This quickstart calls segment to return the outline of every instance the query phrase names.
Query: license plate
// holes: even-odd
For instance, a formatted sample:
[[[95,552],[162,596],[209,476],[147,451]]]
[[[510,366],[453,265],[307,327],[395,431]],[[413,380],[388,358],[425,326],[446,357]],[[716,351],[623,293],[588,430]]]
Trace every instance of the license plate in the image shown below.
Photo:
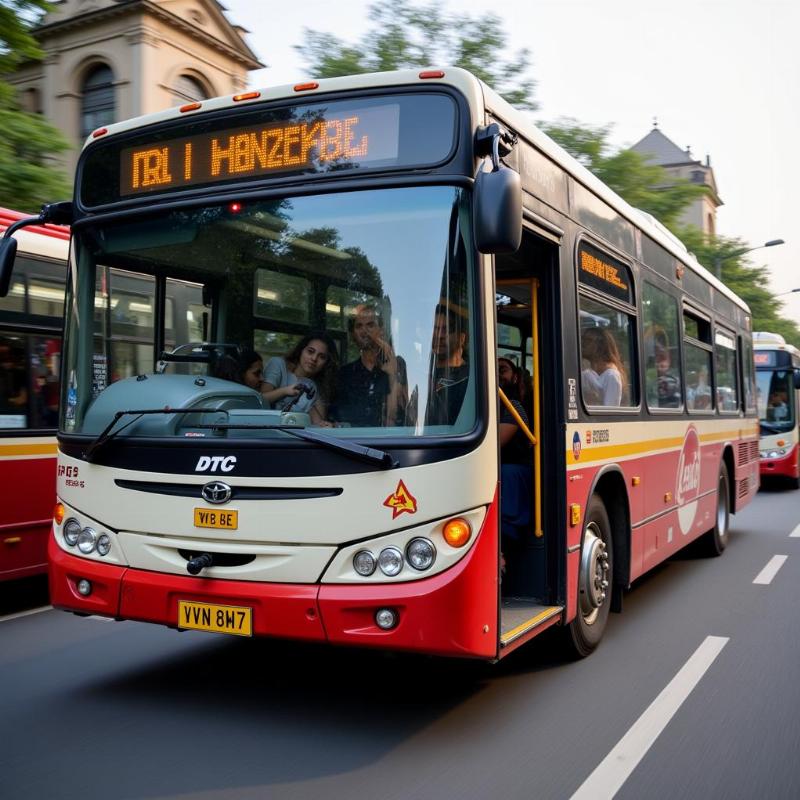
[[[224,633],[243,636],[252,636],[252,609],[247,607],[238,607],[179,600],[178,606],[178,628]]]
[[[238,529],[238,511],[234,510],[227,510],[194,508],[194,527],[233,530]]]

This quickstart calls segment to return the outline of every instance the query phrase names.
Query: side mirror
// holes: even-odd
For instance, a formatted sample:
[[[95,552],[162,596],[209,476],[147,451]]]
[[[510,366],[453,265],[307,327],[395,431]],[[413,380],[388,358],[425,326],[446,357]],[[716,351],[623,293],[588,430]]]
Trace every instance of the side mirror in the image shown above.
[[[480,252],[488,254],[513,253],[519,249],[522,236],[522,191],[520,174],[501,163],[490,172],[486,172],[482,169],[477,173],[474,189],[473,223],[476,246]]]
[[[6,297],[9,291],[17,247],[17,240],[11,237],[0,239],[0,298]]]
[[[793,372],[793,384],[795,389],[800,389],[800,369],[795,369]]]

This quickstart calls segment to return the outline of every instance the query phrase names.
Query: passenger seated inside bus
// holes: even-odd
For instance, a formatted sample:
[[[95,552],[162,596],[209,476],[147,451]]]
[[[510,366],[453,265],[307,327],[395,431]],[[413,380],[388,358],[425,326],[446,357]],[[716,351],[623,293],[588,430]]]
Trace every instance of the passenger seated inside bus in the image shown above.
[[[341,367],[337,375],[335,404],[331,409],[331,417],[338,422],[357,427],[372,427],[401,425],[405,424],[408,390],[405,361],[395,354],[384,327],[381,315],[375,305],[361,304],[355,308],[348,325],[353,340],[359,351],[359,357]]]
[[[261,389],[262,397],[273,409],[290,410],[309,414],[313,424],[326,427],[332,426],[327,417],[327,407],[332,397],[338,366],[338,353],[335,344],[328,334],[321,332],[313,332],[303,337],[286,355],[272,358],[267,364]]]
[[[645,332],[644,339],[646,363],[645,378],[648,405],[652,407],[667,408],[679,408],[681,404],[681,382],[679,377],[672,369],[671,349],[666,332],[661,326],[651,325]]]
[[[625,371],[616,342],[608,330],[598,327],[593,327],[585,330],[582,335],[581,344],[582,356],[587,365],[582,372],[582,391],[586,404],[592,406],[620,406],[622,402],[623,388],[626,382]]]
[[[501,401],[500,405],[499,424],[501,495],[501,567],[505,569],[505,559],[512,558],[525,542],[525,537],[531,533],[532,521],[533,477],[531,443],[506,405]],[[519,398],[519,388],[523,372],[509,359],[502,357],[498,359],[498,374],[500,387],[525,425],[530,428],[529,418]]]
[[[226,354],[221,356],[216,362],[214,369],[214,377],[243,384],[260,392],[263,381],[263,359],[255,350],[245,349],[239,353],[237,358]]]
[[[702,365],[696,372],[689,373],[687,377],[687,407],[691,410],[707,410],[711,408],[712,402],[712,392],[708,380],[708,368]]]
[[[787,392],[778,390],[774,390],[770,394],[767,407],[767,415],[766,417],[768,421],[781,421],[789,418],[789,414],[788,399]]]
[[[454,425],[465,397],[469,376],[469,367],[466,354],[467,348],[467,339],[466,320],[458,309],[450,308],[447,304],[440,303],[435,310],[432,347],[434,367],[430,383],[426,419],[427,425]]]

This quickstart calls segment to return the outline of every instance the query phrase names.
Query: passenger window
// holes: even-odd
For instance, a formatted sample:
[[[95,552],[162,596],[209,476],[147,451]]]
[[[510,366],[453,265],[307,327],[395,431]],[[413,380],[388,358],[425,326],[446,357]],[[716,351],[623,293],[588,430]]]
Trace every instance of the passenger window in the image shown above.
[[[580,299],[581,359],[581,385],[584,404],[589,407],[629,407],[637,404],[632,382],[633,348],[633,332],[635,328],[632,316],[582,295]]]
[[[654,286],[645,282],[643,289],[644,357],[645,369],[645,391],[648,407],[652,409],[679,409],[683,403],[680,363],[680,352],[679,347],[680,337],[678,304],[675,298]]]
[[[718,408],[722,412],[737,412],[739,407],[737,372],[736,342],[734,334],[716,328],[714,340],[714,346],[716,366],[716,379]]]
[[[691,411],[711,411],[714,407],[712,385],[712,352],[710,340],[710,323],[688,311],[684,311],[684,344],[686,387],[686,399],[687,409]]]

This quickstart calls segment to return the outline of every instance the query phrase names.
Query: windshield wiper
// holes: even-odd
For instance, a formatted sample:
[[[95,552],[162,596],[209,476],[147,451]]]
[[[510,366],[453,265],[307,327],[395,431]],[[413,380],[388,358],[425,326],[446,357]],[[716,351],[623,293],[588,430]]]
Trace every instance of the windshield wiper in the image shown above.
[[[228,414],[228,410],[215,408],[172,408],[167,407],[158,409],[146,409],[117,411],[112,420],[106,427],[90,444],[82,456],[87,462],[93,463],[93,456],[109,442],[126,429],[137,422],[142,416],[154,414],[193,413],[223,413]],[[114,431],[115,426],[122,417],[131,415],[137,417]]]
[[[199,424],[191,427],[201,429],[226,430],[240,429],[251,430],[280,430],[301,439],[315,443],[359,460],[386,468],[396,467],[399,463],[387,452],[325,435],[318,432],[295,426],[281,425],[270,425],[235,423],[220,423],[218,424]]]
[[[765,421],[759,421],[762,429],[767,431],[771,433],[780,433],[788,430],[789,428],[782,425],[776,425],[764,422]]]

